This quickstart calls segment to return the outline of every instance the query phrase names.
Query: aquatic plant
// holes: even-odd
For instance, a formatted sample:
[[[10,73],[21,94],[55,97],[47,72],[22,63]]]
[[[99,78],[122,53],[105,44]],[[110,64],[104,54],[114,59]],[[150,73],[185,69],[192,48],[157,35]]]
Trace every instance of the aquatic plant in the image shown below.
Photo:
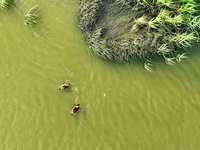
[[[78,15],[79,25],[82,30],[85,34],[94,52],[105,59],[114,59],[119,61],[142,58],[144,60],[162,56],[167,64],[173,65],[177,62],[186,56],[186,50],[183,54],[183,50],[196,44],[200,38],[199,39],[200,23],[200,2],[197,0],[114,0],[107,1],[101,0],[79,0],[80,4],[80,7]],[[143,66],[148,70],[150,70],[151,64],[148,60]]]
[[[31,8],[32,9],[27,10],[27,12],[24,17],[24,24],[29,26],[30,25],[36,25],[37,24],[40,17],[39,11],[39,7],[37,5]]]
[[[13,8],[15,4],[15,0],[1,0],[1,8],[5,10],[9,10]]]

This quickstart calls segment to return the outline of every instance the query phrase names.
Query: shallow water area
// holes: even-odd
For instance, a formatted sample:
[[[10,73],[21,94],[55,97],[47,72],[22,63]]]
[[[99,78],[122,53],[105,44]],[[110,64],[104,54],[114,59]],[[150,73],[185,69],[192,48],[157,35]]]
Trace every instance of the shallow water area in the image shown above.
[[[139,150],[199,150],[200,126],[199,116],[200,112],[200,90],[199,86],[200,80],[200,48],[192,48],[189,52],[188,58],[173,66],[168,65],[162,60],[155,62],[152,73],[147,72],[143,67],[143,62],[138,61],[121,63],[113,62],[104,60],[93,54],[83,36],[77,25],[76,18],[77,3],[73,1],[67,0],[51,1],[34,0],[25,1],[19,0],[15,8],[11,12],[6,12],[0,9],[0,46],[1,44],[0,53],[1,58],[0,62],[0,129],[0,149],[9,150],[13,150],[17,149],[24,150],[46,150],[73,150],[77,149],[90,150],[119,150],[123,149],[130,150],[134,149]],[[36,5],[40,6],[41,19],[37,26],[31,28],[24,25],[23,21],[23,17],[27,10]],[[81,107],[80,111],[72,117],[70,114],[71,109],[75,103],[80,103]],[[70,88],[63,91],[58,90],[60,85],[65,81],[69,81],[72,85]]]

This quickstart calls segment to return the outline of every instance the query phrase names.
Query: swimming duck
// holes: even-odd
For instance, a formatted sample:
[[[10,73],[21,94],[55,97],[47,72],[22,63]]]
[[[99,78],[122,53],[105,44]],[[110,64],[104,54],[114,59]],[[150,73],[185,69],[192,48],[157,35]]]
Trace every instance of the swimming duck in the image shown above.
[[[71,84],[69,83],[64,82],[60,87],[59,90],[63,90],[69,87]]]
[[[72,116],[79,110],[80,106],[80,104],[76,104],[75,107],[74,105],[71,111],[71,116]]]

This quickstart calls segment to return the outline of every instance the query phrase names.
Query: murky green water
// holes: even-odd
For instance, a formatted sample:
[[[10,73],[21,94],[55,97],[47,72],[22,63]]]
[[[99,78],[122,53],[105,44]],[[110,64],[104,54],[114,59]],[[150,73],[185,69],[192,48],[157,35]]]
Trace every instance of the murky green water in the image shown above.
[[[200,58],[199,48],[191,50],[191,55],[181,63],[175,66],[170,66],[161,61],[155,63],[154,72],[150,74],[142,68],[143,64],[139,62],[127,63],[116,63],[103,60],[93,54],[89,48],[76,24],[76,19],[75,15],[77,7],[76,1],[68,0],[47,1],[37,0],[24,1],[20,0],[13,11],[7,13],[0,10],[0,86],[0,150],[73,150],[77,149],[86,150],[195,150],[200,149],[200,90],[199,86],[200,80]],[[23,16],[28,9],[35,5],[39,5],[41,9],[42,20],[38,27],[31,30],[23,24]],[[81,103],[82,107],[81,111],[75,116],[70,117],[70,110],[75,103]],[[58,91],[59,85],[66,80],[70,80],[72,87],[66,91]]]

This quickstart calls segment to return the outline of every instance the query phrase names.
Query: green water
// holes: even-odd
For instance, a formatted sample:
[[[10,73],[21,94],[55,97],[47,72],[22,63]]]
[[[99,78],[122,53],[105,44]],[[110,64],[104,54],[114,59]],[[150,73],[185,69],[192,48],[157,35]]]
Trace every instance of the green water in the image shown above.
[[[10,12],[0,11],[0,87],[0,150],[73,150],[77,149],[84,150],[196,150],[200,149],[200,90],[199,86],[200,80],[200,58],[199,48],[189,50],[190,53],[189,58],[174,66],[167,65],[162,61],[155,62],[154,73],[149,73],[143,69],[143,63],[138,61],[130,63],[117,63],[103,60],[92,53],[77,26],[76,17],[77,3],[71,0],[47,1],[37,0],[21,1],[17,3],[16,8]],[[40,6],[42,18],[40,23],[36,28],[30,29],[23,24],[23,16],[27,10],[36,5]],[[72,106],[76,103],[80,103],[82,107],[79,113],[72,117],[70,113]],[[71,88],[64,91],[59,91],[58,88],[66,79],[72,83]]]

